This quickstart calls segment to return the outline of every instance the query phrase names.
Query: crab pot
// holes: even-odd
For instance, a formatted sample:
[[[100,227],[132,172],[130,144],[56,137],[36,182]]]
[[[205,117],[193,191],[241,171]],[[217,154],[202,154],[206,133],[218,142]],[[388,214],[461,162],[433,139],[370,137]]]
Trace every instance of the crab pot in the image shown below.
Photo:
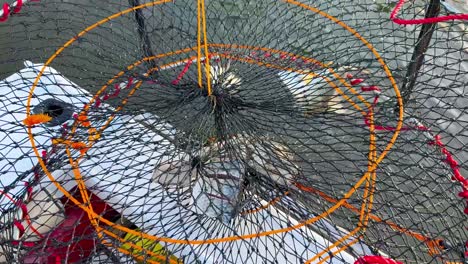
[[[11,3],[13,13],[0,26],[0,45],[6,49],[0,56],[0,253],[7,263],[179,263],[361,263],[366,262],[419,263],[461,263],[466,261],[467,174],[466,99],[466,23],[454,19],[431,24],[432,40],[418,44],[422,20],[428,1],[400,2],[394,12],[395,4],[387,1],[232,1],[210,0],[184,1],[87,1],[23,2],[21,9]],[[404,100],[400,87],[411,79],[411,95]],[[448,15],[447,1],[441,1],[438,20]],[[410,52],[416,48],[424,50],[424,60],[414,58]],[[420,69],[408,74],[407,68]],[[405,28],[397,23],[410,23]]]

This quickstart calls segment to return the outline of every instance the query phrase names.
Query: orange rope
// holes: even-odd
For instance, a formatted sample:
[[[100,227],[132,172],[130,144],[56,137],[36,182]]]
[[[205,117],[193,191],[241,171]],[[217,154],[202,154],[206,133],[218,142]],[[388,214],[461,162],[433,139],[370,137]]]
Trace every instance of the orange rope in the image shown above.
[[[66,152],[69,157],[69,161],[71,165],[72,163],[73,171],[74,175],[77,182],[79,191],[83,200],[84,205],[87,205],[87,208],[91,211],[87,211],[87,213],[88,217],[92,225],[95,227],[96,231],[98,231],[99,224],[97,223],[96,218],[92,216],[91,212],[93,212],[94,212],[88,193],[80,172],[77,166],[78,163],[73,160],[71,154],[70,150],[68,146],[65,147]],[[101,232],[97,232],[98,237],[102,240],[103,238]]]
[[[366,173],[351,189],[345,196],[329,209],[316,217],[311,218],[301,223],[289,227],[252,234],[211,239],[203,240],[183,240],[164,237],[159,237],[145,233],[135,231],[126,227],[118,225],[106,219],[92,211],[88,207],[83,205],[73,197],[68,198],[83,210],[95,217],[105,224],[112,226],[119,230],[151,240],[158,240],[163,242],[172,243],[192,245],[196,245],[216,243],[235,241],[243,239],[248,239],[272,235],[289,232],[311,224],[329,215],[343,205],[355,191],[368,177],[368,173]],[[64,189],[58,182],[55,186],[68,197],[70,193]],[[46,173],[55,184],[53,176]]]
[[[204,60],[205,64],[205,70],[207,89],[208,95],[211,95],[212,92],[211,87],[211,81],[210,64],[209,60],[210,58],[208,49],[208,45],[206,24],[205,1],[203,0],[198,0],[197,3],[197,59],[198,75],[198,79],[199,87],[201,88],[203,87],[202,74],[202,44],[201,40],[203,34],[203,46],[205,58]]]
[[[74,165],[78,163],[71,160],[71,154],[69,150],[67,146],[66,151],[69,156],[70,162],[74,164],[73,172],[74,172],[76,180],[78,183],[79,190],[82,197],[85,202],[84,203],[88,205],[89,212],[88,212],[88,218],[90,219],[91,223],[96,230],[96,232],[101,242],[108,245],[113,246],[113,244],[109,242],[104,238],[102,232],[120,241],[125,243],[134,248],[141,251],[146,251],[147,254],[153,257],[155,257],[163,261],[167,259],[165,256],[152,252],[143,248],[143,247],[139,246],[132,242],[124,239],[111,232],[100,227],[95,217],[94,217],[89,213],[93,212],[94,213],[90,199],[85,186],[84,187],[84,182],[80,172]],[[143,257],[134,256],[132,253],[131,256],[137,259],[144,260]],[[170,258],[168,263],[179,263],[171,259]],[[129,252],[119,247],[118,250],[124,253],[123,251]],[[160,263],[158,262],[153,262],[151,261],[147,263]]]
[[[208,95],[211,95],[212,92],[211,87],[211,83],[210,62],[210,57],[208,49],[207,31],[206,24],[205,4],[205,0],[199,0],[201,4],[201,8],[202,20],[204,43],[203,42],[205,54],[205,71],[207,82],[207,87]]]
[[[368,169],[371,173],[370,178],[365,190],[364,197],[364,201],[362,209],[367,205],[367,212],[364,217],[364,212],[361,212],[360,221],[359,225],[364,227],[364,231],[367,226],[370,213],[372,209],[373,200],[373,196],[375,188],[376,176],[376,168],[372,169],[374,164],[377,153],[376,148],[376,144],[374,120],[374,116],[371,107],[369,110],[370,125],[369,126],[370,133],[369,156],[369,160]],[[365,203],[369,198],[368,204]]]
[[[371,109],[369,114],[370,124],[369,128],[370,132],[369,154],[368,167],[368,171],[371,172],[366,179],[366,183],[364,193],[363,202],[361,207],[360,216],[360,220],[357,227],[346,235],[337,240],[334,244],[318,253],[313,258],[305,263],[311,263],[330,251],[333,248],[337,247],[341,244],[346,242],[346,240],[358,232],[364,232],[366,228],[369,215],[372,208],[373,197],[373,193],[375,186],[375,182],[376,170],[374,166],[374,163],[376,155],[374,116]],[[347,243],[335,252],[338,253],[348,248],[352,244]],[[322,263],[324,260],[323,260],[319,263]],[[324,259],[328,259],[328,257]]]
[[[202,68],[201,61],[202,56],[201,41],[201,14],[200,16],[201,10],[201,5],[200,0],[197,0],[197,48],[197,62],[198,80],[198,84],[201,89],[203,86]]]
[[[328,78],[324,77],[329,84],[334,88],[338,90],[340,94],[341,94],[352,104],[360,110],[360,107],[358,106],[348,97],[330,80]],[[123,75],[125,71],[122,71],[118,74],[105,85],[104,85],[98,93],[99,94],[100,94],[106,89],[108,85],[112,84],[115,79]],[[280,199],[275,199],[269,203],[264,207],[259,208],[243,213],[252,213],[263,209],[274,203]],[[185,61],[184,59],[170,63],[167,64],[160,67],[161,69],[163,68],[172,66]],[[134,67],[135,67],[142,63],[142,61],[148,60],[154,58],[145,58],[142,60],[137,62],[132,65],[131,65],[126,69],[130,70]],[[101,129],[101,131],[105,129],[109,122],[107,122]],[[275,65],[267,65],[267,67],[275,67]],[[257,61],[247,61],[253,63],[257,63]],[[294,69],[288,69],[286,70],[293,71],[295,70]],[[219,54],[217,55],[219,56],[223,56],[225,55]],[[152,71],[156,69],[151,69],[148,71]],[[87,106],[91,105],[93,100],[91,100],[91,103]],[[72,130],[74,134],[75,129],[72,129]],[[188,59],[192,59],[196,57],[192,57]],[[363,116],[365,112],[361,110],[363,114]],[[139,86],[141,83],[136,84]],[[237,58],[232,58],[232,59],[236,59]]]
[[[373,196],[375,188],[376,176],[376,169],[374,166],[375,159],[377,156],[375,141],[375,135],[374,116],[372,112],[372,108],[370,108],[370,124],[369,128],[370,132],[369,157],[369,164],[368,170],[371,171],[370,179],[366,184],[365,195],[364,193],[362,209],[365,209],[366,205],[367,205],[367,209],[365,212],[361,209],[360,220],[358,227],[361,233],[364,233],[367,226],[369,217],[371,216],[371,212],[373,203]],[[355,238],[353,241],[349,242],[330,254],[318,263],[323,263],[330,258],[335,255],[345,250],[360,240],[360,238]],[[367,201],[367,195],[369,195],[369,199],[368,204]]]

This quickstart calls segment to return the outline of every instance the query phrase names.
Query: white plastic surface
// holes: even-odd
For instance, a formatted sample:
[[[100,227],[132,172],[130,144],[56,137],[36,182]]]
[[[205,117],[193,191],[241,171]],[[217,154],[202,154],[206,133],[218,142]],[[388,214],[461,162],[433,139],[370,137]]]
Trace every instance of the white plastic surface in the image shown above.
[[[25,191],[25,187],[24,182],[30,181],[31,177],[33,177],[32,168],[37,163],[37,159],[34,153],[27,135],[27,127],[23,125],[23,121],[26,117],[26,105],[29,92],[42,66],[41,64],[33,64],[30,62],[25,62],[26,68],[0,81],[0,187],[3,191],[5,186],[16,186],[8,191],[8,195],[20,197]],[[72,105],[77,109],[82,108],[84,103],[89,99],[89,95],[76,87],[78,86],[65,78],[52,68],[47,68],[42,76],[34,93],[35,95],[31,101],[32,106],[36,105],[41,101],[50,98],[58,99]],[[51,143],[50,136],[59,136],[59,126],[46,129],[43,127],[39,126],[34,129],[36,145],[42,150],[50,149]],[[2,195],[0,198],[0,211],[9,209],[12,205],[11,201]],[[55,133],[51,131],[57,131],[57,135],[50,135]]]
[[[164,160],[164,154],[175,148],[158,135],[150,132],[143,134],[140,140],[147,142],[143,147],[133,148],[132,143],[124,136],[143,131],[143,126],[130,116],[122,116],[115,120],[106,130],[106,134],[114,134],[122,148],[109,147],[105,141],[99,142],[88,152],[90,159],[84,159],[80,166],[86,178],[87,187],[147,233],[158,236],[184,240],[197,240],[201,237],[216,237],[220,223],[214,223],[215,220],[198,221],[196,214],[172,201],[168,200],[169,194],[151,178],[156,164]],[[267,251],[272,255],[266,257],[281,263],[302,263],[333,243],[306,227],[302,227],[294,231],[268,236],[230,242],[201,245],[182,245],[171,243],[164,244],[168,249],[177,252],[177,257],[184,257],[185,263],[192,263],[196,260],[206,263],[221,263],[224,255],[228,254],[235,255],[239,263],[255,263],[263,258]],[[0,171],[9,171],[0,177],[0,183],[5,186],[11,184],[18,177],[18,173],[27,172],[37,161],[26,135],[26,129],[21,122],[26,116],[25,105],[29,90],[42,65],[27,62],[26,68],[0,82],[0,128],[12,131],[8,135],[0,129],[0,139],[10,147],[3,146],[0,153],[4,157],[0,162]],[[278,209],[271,206],[267,209],[259,211],[255,216],[249,215],[236,218],[233,224],[226,226],[223,234],[231,236],[248,234],[286,227],[297,222]],[[51,68],[47,68],[46,74],[40,81],[35,94],[42,99],[53,97],[74,105],[77,109],[81,109],[84,103],[89,102],[89,94]],[[35,127],[36,144],[47,150],[49,146],[50,135],[40,135],[45,131]],[[332,259],[330,263],[353,263],[355,258],[344,252]],[[71,177],[68,167],[52,173],[59,180]],[[13,205],[5,199],[1,199],[0,207],[5,208]],[[16,189],[11,190],[9,194],[17,194],[23,187],[19,183]],[[110,165],[116,173],[102,173]],[[33,98],[32,105],[38,104],[38,100]],[[74,94],[71,97],[65,94]],[[257,219],[266,219],[263,222]]]

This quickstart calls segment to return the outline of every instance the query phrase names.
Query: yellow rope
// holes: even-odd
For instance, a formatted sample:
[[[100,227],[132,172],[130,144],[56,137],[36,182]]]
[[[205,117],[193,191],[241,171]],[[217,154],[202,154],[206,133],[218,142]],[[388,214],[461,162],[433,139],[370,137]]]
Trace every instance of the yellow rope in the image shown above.
[[[203,47],[205,62],[205,68],[206,82],[208,94],[209,96],[212,93],[211,86],[210,65],[209,58],[210,60],[208,48],[207,32],[206,23],[205,0],[198,0],[197,3],[197,52],[198,81],[199,87],[201,88],[203,87],[202,74],[202,67],[201,63],[202,57],[202,45],[201,40],[203,34]]]
[[[211,92],[211,87],[210,64],[210,60],[208,48],[207,32],[206,25],[206,21],[205,4],[205,0],[200,0],[201,2],[202,16],[203,22],[202,20],[203,32],[204,41],[205,61],[205,72],[207,81],[207,85],[208,95],[211,95],[212,91]]]
[[[200,13],[201,5],[200,1],[202,0],[198,0],[197,3],[197,61],[198,79],[198,83],[200,88],[202,88],[203,84],[202,79],[202,71],[201,60],[202,56],[201,49],[201,18]]]

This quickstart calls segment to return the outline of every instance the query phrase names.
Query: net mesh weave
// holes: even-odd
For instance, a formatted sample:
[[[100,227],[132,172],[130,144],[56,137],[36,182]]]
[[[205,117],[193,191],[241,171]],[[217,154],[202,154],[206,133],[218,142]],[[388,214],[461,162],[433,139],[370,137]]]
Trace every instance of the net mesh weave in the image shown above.
[[[458,193],[466,191],[466,130],[466,21],[452,21],[433,24],[434,30],[418,75],[407,76],[425,25],[399,26],[388,18],[396,3],[384,1],[219,1],[82,1],[78,3],[47,1],[29,3],[0,26],[0,80],[0,101],[1,242],[1,260],[10,263],[331,263],[348,263],[367,255],[380,255],[407,263],[464,263],[467,237],[466,202]],[[398,16],[409,19],[424,18],[430,1],[416,1],[404,5]],[[46,114],[52,119],[45,123],[40,114]],[[448,13],[442,4],[440,14]],[[206,23],[206,41],[202,27]]]

